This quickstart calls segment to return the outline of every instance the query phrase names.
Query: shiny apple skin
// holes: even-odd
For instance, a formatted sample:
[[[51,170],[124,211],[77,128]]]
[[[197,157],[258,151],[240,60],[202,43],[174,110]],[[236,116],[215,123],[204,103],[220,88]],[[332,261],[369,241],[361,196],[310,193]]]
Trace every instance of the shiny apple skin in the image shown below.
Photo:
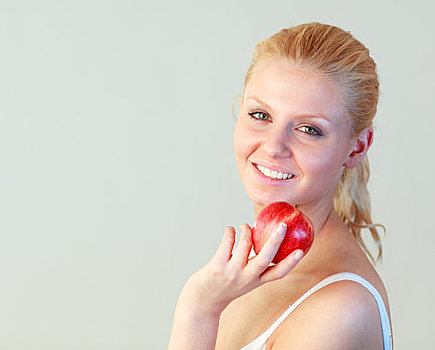
[[[277,263],[284,259],[295,250],[300,249],[306,254],[312,246],[314,239],[314,229],[311,221],[299,210],[287,202],[279,201],[271,204],[264,208],[258,215],[253,228],[253,247],[256,254],[258,254],[266,242],[269,236],[277,227],[282,222],[287,225],[287,230],[284,238],[272,262]]]

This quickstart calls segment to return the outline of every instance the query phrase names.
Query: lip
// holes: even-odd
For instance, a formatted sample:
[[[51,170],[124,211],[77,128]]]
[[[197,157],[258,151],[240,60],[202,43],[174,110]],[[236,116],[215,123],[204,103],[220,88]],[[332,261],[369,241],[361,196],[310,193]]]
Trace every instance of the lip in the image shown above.
[[[274,165],[263,161],[255,162],[254,161],[250,163],[252,164],[253,170],[257,178],[262,182],[269,185],[281,185],[286,184],[295,179],[296,175],[291,171],[287,168],[278,165]],[[293,177],[288,179],[282,180],[284,179],[275,179],[267,176],[260,172],[256,166],[257,165],[259,165],[275,171],[284,173],[293,174]]]
[[[295,175],[293,171],[289,169],[282,166],[266,162],[267,161],[251,161],[251,162],[255,167],[255,165],[259,165],[278,172],[286,173]]]

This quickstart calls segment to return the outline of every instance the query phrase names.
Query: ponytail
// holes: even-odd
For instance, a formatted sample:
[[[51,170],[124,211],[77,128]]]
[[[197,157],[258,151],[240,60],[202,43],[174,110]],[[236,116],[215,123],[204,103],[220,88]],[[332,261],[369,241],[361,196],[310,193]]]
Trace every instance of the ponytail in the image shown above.
[[[374,224],[370,215],[371,210],[369,193],[367,188],[370,172],[367,154],[360,163],[355,168],[346,168],[338,185],[336,191],[334,198],[334,207],[339,216],[349,229],[372,262],[374,264],[382,259],[382,247],[378,228],[382,228],[385,233],[385,226],[378,224]],[[362,229],[369,229],[373,240],[377,247],[377,257],[375,259],[362,238]]]

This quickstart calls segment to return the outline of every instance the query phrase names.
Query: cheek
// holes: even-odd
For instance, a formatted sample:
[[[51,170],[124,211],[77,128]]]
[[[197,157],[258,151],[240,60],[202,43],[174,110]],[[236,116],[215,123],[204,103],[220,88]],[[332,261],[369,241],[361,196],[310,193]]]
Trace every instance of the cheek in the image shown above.
[[[251,147],[251,142],[252,138],[250,138],[249,133],[243,125],[243,123],[239,120],[238,120],[235,127],[233,137],[233,145],[236,157],[238,161],[242,158],[245,158],[249,153],[249,151]]]
[[[240,141],[239,129],[236,124],[233,135],[233,146],[236,158],[237,161],[239,158],[239,154],[241,153],[241,149],[242,144]]]
[[[302,161],[304,165],[300,164],[302,169],[306,174],[310,173],[316,175],[321,175],[325,182],[329,182],[334,180],[337,176],[340,177],[342,166],[344,161],[344,157],[342,156],[341,152],[337,152],[332,148],[326,147],[322,150],[317,151],[306,152],[305,157],[301,158],[301,163]]]

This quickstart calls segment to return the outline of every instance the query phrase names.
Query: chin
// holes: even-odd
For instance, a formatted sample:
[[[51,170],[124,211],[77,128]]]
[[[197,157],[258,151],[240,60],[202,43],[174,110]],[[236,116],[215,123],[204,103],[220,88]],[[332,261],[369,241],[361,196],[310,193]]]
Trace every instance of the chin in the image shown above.
[[[280,201],[284,201],[290,204],[294,205],[297,201],[293,198],[285,197],[286,196],[272,195],[267,195],[263,194],[261,195],[256,195],[258,196],[253,195],[249,196],[254,204],[257,206],[265,207],[275,202]]]

